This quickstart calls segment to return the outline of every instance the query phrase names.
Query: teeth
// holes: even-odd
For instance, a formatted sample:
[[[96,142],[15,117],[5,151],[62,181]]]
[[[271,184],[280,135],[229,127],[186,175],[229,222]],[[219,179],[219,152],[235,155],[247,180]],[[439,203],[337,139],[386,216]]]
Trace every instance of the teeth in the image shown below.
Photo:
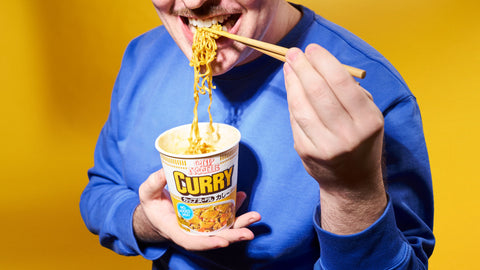
[[[215,17],[205,20],[199,19],[189,18],[189,24],[190,24],[196,27],[209,27],[217,23],[217,22],[221,24],[222,23],[230,17],[230,15],[222,15],[220,16]]]

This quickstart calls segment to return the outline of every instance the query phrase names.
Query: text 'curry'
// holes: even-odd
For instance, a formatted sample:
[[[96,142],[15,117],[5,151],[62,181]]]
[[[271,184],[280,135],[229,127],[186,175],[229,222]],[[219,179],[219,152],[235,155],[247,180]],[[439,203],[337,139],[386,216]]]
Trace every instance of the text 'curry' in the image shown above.
[[[183,195],[191,195],[196,196],[207,195],[219,192],[224,190],[228,188],[232,185],[232,174],[235,166],[231,166],[231,167],[223,171],[210,175],[201,176],[195,177],[188,176],[181,172],[177,171],[173,172],[177,191]]]

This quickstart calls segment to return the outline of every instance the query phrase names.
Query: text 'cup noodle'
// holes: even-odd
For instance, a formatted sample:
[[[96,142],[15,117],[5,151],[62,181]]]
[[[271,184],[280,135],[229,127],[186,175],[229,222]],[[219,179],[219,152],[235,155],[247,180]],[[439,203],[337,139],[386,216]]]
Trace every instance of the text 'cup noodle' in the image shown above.
[[[184,154],[189,145],[189,138],[191,125],[189,124],[173,128],[162,133],[155,141],[155,147],[160,153],[162,163],[167,180],[167,184],[180,227],[188,233],[210,235],[232,226],[235,218],[235,208],[238,166],[238,147],[241,135],[237,129],[229,125],[215,123],[216,140],[214,146],[215,151],[203,154]],[[209,123],[199,123],[200,136],[205,139]]]

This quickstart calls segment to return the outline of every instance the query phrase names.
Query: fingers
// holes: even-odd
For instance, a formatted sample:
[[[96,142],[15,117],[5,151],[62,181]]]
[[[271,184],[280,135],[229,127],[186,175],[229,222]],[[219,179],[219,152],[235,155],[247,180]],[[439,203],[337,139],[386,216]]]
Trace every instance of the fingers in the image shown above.
[[[306,55],[296,48],[291,48],[287,54],[287,62],[285,70],[285,77],[287,92],[287,96],[291,113],[301,128],[305,130],[306,134],[319,134],[320,131],[325,128],[331,131],[335,131],[339,122],[349,121],[350,117],[337,97],[335,93],[322,73],[318,72],[312,61]]]
[[[311,44],[306,47],[305,52],[306,57],[310,62],[313,67],[323,76],[331,88],[349,88],[353,85],[357,84],[353,77],[352,77],[338,59],[336,58],[324,48],[317,44]]]
[[[319,72],[327,79],[328,83],[340,102],[351,118],[351,123],[343,122],[351,125],[343,125],[338,122],[337,127],[344,130],[346,135],[350,136],[355,136],[362,141],[373,134],[375,134],[383,129],[383,115],[374,102],[371,94],[359,85],[334,56],[326,50],[318,45],[314,44],[310,44],[306,49],[305,53],[316,69]],[[352,141],[351,137],[348,141]]]
[[[285,80],[290,113],[292,118],[292,129],[297,132],[293,135],[301,140],[294,139],[296,144],[304,144],[306,149],[312,145],[317,149],[345,140],[348,142],[355,143],[352,136],[359,138],[369,136],[373,131],[380,130],[383,125],[383,117],[380,111],[373,101],[371,94],[361,87],[338,60],[326,50],[317,44],[310,44],[303,53],[297,48],[290,49],[287,54],[287,62],[284,67]]]
[[[241,241],[252,240],[254,237],[254,233],[245,227],[259,221],[261,218],[260,214],[256,212],[249,212],[237,218],[232,228],[223,230],[213,236],[193,236],[183,232],[180,228],[176,228],[171,238],[174,242],[188,250],[206,250],[226,247],[232,243]]]
[[[238,193],[237,191],[236,200],[235,207],[236,209],[234,210],[238,211],[238,210],[241,206],[245,200],[247,196],[245,192],[239,191]]]
[[[292,121],[296,122],[302,131],[306,131],[304,133],[308,138],[308,134],[319,134],[325,127],[315,109],[310,102],[310,98],[308,97],[304,88],[305,82],[304,84],[298,75],[297,77],[297,73],[304,69],[310,70],[308,63],[303,63],[294,68],[287,62],[284,67],[285,84],[287,91],[288,106]],[[299,57],[295,54],[302,54],[299,50],[294,48],[289,51],[293,51],[294,55],[289,55],[290,58],[294,58]],[[314,141],[312,137],[307,139]],[[317,78],[317,75],[312,75]]]
[[[158,198],[163,195],[163,191],[165,187],[167,182],[166,179],[163,169],[161,169],[151,174],[144,183],[140,186],[139,191],[140,198],[149,199],[154,199]]]
[[[261,216],[258,212],[252,211],[247,213],[246,213],[236,218],[236,219],[234,223],[233,228],[236,229],[244,227],[246,227],[261,220]]]
[[[248,226],[261,220],[260,213],[252,211],[244,214],[236,218],[235,222],[231,229],[221,231],[216,235],[225,239],[230,243],[238,242],[239,241],[251,240],[255,237],[252,231],[246,228]]]
[[[360,115],[366,111],[363,111],[371,106],[374,105],[369,95],[364,95],[365,90],[361,87],[338,60],[331,54],[327,50],[316,44],[311,44],[305,49],[305,54],[308,60],[311,64],[326,80],[331,90],[348,113],[353,118]]]
[[[225,240],[230,244],[237,242],[244,241],[246,241],[254,239],[254,235],[253,232],[246,228],[242,228],[238,229],[232,229],[220,231],[216,236],[221,238]]]
[[[231,228],[220,231],[216,236],[193,236],[188,234],[179,227],[173,206],[167,192],[165,192],[166,179],[163,169],[152,173],[140,187],[139,191],[140,199],[144,208],[145,214],[151,224],[156,228],[156,232],[164,238],[172,241],[188,250],[207,250],[225,247],[235,242],[254,239],[254,234],[246,227],[262,219],[257,212],[250,212],[242,215],[237,218]],[[237,192],[237,210],[245,200],[246,196],[245,192]]]
[[[217,236],[194,236],[187,234],[183,232],[179,232],[179,233],[173,236],[172,239],[175,243],[181,246],[187,250],[193,251],[197,251],[214,249],[226,247],[231,243],[227,239]]]

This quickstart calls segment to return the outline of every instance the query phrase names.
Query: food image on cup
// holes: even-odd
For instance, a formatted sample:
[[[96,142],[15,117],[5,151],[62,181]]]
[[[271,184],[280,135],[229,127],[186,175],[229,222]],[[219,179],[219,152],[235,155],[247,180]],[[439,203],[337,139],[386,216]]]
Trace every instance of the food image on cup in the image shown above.
[[[234,221],[234,206],[235,204],[233,200],[228,201],[219,203],[207,206],[196,206],[196,208],[189,208],[194,210],[191,212],[192,216],[190,217],[188,212],[188,217],[185,217],[179,214],[178,220],[181,226],[186,228],[188,230],[195,230],[199,232],[213,232],[228,227],[232,225]],[[177,203],[177,207],[181,207],[183,209],[177,211],[184,211],[187,207],[186,205],[178,204]]]
[[[214,124],[219,136],[212,148],[213,152],[201,154],[184,154],[189,145],[190,125],[184,125],[169,130],[161,134],[155,141],[155,147],[159,152],[167,180],[167,184],[180,227],[188,233],[209,235],[232,226],[235,218],[235,209],[238,163],[238,146],[240,139],[240,132],[234,127],[224,124]],[[199,123],[200,134],[205,135],[210,123]]]

